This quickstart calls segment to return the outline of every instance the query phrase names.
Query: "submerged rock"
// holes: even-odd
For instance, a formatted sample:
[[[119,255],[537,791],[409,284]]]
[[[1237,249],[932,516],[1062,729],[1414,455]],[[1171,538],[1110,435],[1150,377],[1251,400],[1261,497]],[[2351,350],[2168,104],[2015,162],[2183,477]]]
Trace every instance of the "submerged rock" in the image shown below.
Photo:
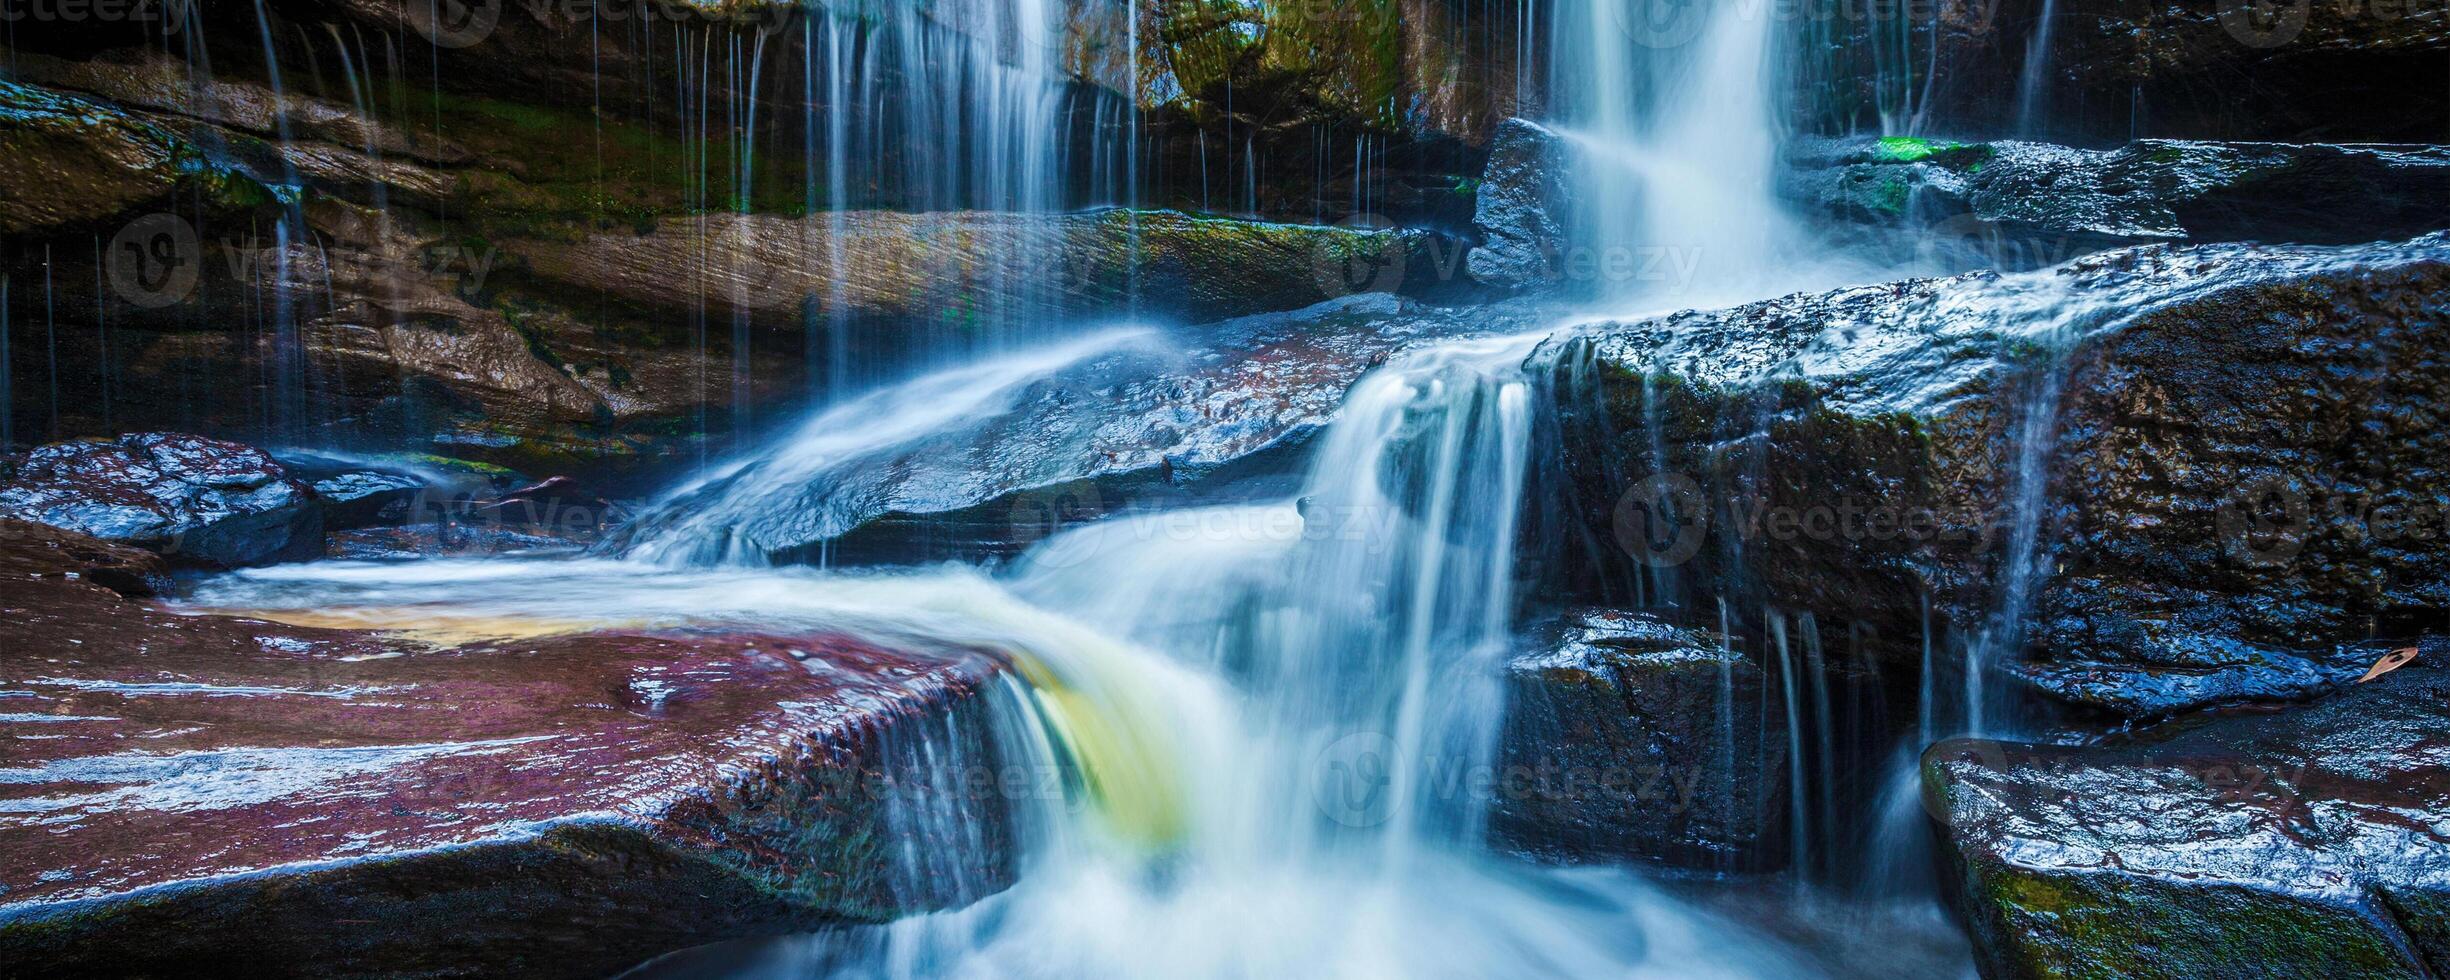
[[[1956,143],[1938,140],[1889,138],[1804,142],[1791,152],[1783,193],[1833,217],[1928,228],[1964,237],[2004,236],[2029,251],[2032,265],[2050,264],[2096,248],[2150,241],[2283,241],[2345,243],[2411,236],[2450,227],[2450,150],[2432,146],[2285,144],[2140,140],[2112,150],[2087,150],[2030,142]]]
[[[1534,634],[1533,647],[1508,665],[1509,696],[1490,831],[1503,843],[1539,857],[1583,861],[1645,860],[1724,871],[1774,864],[1785,832],[1787,761],[1782,729],[1764,716],[1763,671],[1755,661],[1716,636],[1680,629],[1640,614],[1595,610],[1571,615]]]
[[[181,433],[137,433],[114,440],[59,443],[35,449],[19,460],[14,477],[0,487],[0,514],[90,534],[101,539],[141,546],[182,562],[229,567],[313,557],[321,552],[322,512],[313,488],[292,478],[271,456],[253,447]]]
[[[19,735],[0,743],[7,804],[0,816],[0,973],[51,976],[162,974],[607,976],[659,953],[725,939],[788,933],[960,904],[1009,881],[1003,798],[931,796],[943,759],[994,760],[981,690],[995,669],[981,657],[893,652],[837,635],[569,634],[437,650],[409,640],[157,609],[76,577],[0,574],[0,719]],[[0,532],[0,569],[59,562],[49,543]],[[103,551],[116,566],[141,567],[146,556],[71,535],[64,547]],[[928,852],[931,874],[897,874],[903,846]]]
[[[1543,540],[1583,544],[1553,565],[1590,592],[1696,610],[1721,597],[1737,608],[1807,608],[1911,657],[1923,639],[2017,643],[1990,662],[2063,699],[2141,718],[2229,700],[2306,697],[2355,674],[2343,646],[2426,623],[2450,606],[2450,534],[2437,533],[2450,491],[2434,461],[2450,453],[2450,369],[2432,352],[2450,327],[2450,245],[2440,236],[2358,247],[2155,246],[2096,255],[2048,272],[1899,282],[1598,328],[1557,350],[1558,488],[1567,524],[1544,529]]]
[[[1349,386],[1397,350],[1433,337],[1526,330],[1543,321],[1531,305],[1449,310],[1417,306],[1383,294],[1365,294],[1299,311],[1244,318],[1187,330],[1176,336],[1117,334],[920,379],[821,415],[802,430],[660,501],[613,539],[614,548],[651,556],[876,563],[1009,556],[1074,521],[1092,520],[1118,508],[1219,493],[1238,484],[1288,475],[1299,464],[1298,450],[1333,418]]]
[[[2090,747],[1953,740],[1934,746],[1923,759],[1924,792],[1945,841],[1949,894],[1973,928],[1986,977],[2028,977],[2088,974],[2167,977],[2226,975],[2248,967],[2257,975],[2391,977],[2435,975],[2450,967],[2450,851],[2440,832],[2450,821],[2450,769],[2445,769],[2441,733],[2450,722],[2450,674],[2439,662],[2450,645],[2432,645],[2418,663],[2306,708],[2190,719]]]

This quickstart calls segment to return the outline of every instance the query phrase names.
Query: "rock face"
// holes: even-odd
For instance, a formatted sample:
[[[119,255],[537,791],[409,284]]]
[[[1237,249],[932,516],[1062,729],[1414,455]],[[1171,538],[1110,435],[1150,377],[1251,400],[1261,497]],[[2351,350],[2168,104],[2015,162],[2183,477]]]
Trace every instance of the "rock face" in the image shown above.
[[[1431,0],[1369,0],[1348,4],[1253,4],[1197,0],[1155,0],[1130,6],[1139,18],[1142,61],[1137,88],[1151,140],[1151,192],[1176,206],[1262,214],[1301,220],[1334,220],[1355,212],[1371,212],[1408,223],[1454,228],[1468,222],[1473,204],[1469,176],[1478,173],[1494,127],[1538,96],[1518,87],[1537,70],[1523,61],[1535,52],[1519,9]]]
[[[1716,596],[1739,608],[1804,608],[1910,656],[1925,636],[1924,602],[1962,639],[2000,627],[2026,651],[2016,675],[2065,700],[2142,718],[2228,700],[2306,696],[2361,671],[2341,645],[2422,626],[2446,607],[2442,534],[2419,534],[2442,514],[2436,467],[2450,376],[2430,354],[2450,325],[2450,249],[2439,235],[2396,244],[2336,248],[2156,247],[2104,253],[2049,272],[1890,283],[1601,329],[1557,351],[1558,489],[1566,525],[1537,527],[1533,540],[1584,543],[1552,567],[1604,569],[1585,591],[1692,611]]]
[[[1829,131],[1871,131],[1885,121],[1929,132],[1996,133],[2023,131],[2045,138],[2093,144],[2146,136],[2239,140],[2363,142],[2441,142],[2450,125],[2450,100],[2438,83],[2450,60],[2450,25],[2437,7],[2424,4],[2218,3],[2135,4],[2108,0],[1951,0],[1937,4],[1877,6],[1810,20],[1798,85],[1805,125]]]
[[[1490,830],[1503,844],[1541,857],[1581,861],[1647,860],[1701,869],[1730,870],[1776,864],[1786,828],[1788,771],[1783,726],[1764,718],[1763,670],[1752,658],[1710,635],[1682,630],[1638,614],[1592,610],[1571,615],[1535,634],[1534,646],[1508,667],[1509,712],[1501,745],[1501,774]]]
[[[994,758],[978,692],[994,668],[980,658],[906,655],[832,635],[570,635],[442,649],[357,633],[157,610],[97,585],[96,567],[146,568],[147,557],[96,540],[0,523],[0,568],[54,572],[0,576],[0,680],[9,727],[25,735],[0,746],[7,811],[0,824],[0,971],[15,975],[252,974],[604,977],[662,952],[724,939],[801,931],[843,921],[871,921],[966,900],[1007,881],[1009,852],[993,845],[1006,832],[1001,799],[933,798],[908,779],[927,757]],[[890,850],[908,840],[939,855],[929,875],[900,875]]]
[[[252,447],[180,433],[137,433],[109,441],[59,443],[30,451],[17,463],[14,477],[0,487],[0,513],[157,551],[179,562],[230,567],[317,556],[321,552],[322,510],[313,488],[293,478],[270,456]]]
[[[1986,977],[2088,976],[2183,977],[2233,973],[2248,963],[2257,975],[2391,977],[2437,974],[2450,966],[2450,852],[2439,832],[2450,816],[2450,785],[2440,735],[2450,718],[2450,675],[2438,663],[2450,645],[2433,645],[2418,663],[2314,704],[2281,713],[2247,713],[2193,720],[2087,748],[1953,740],[1932,747],[1923,762],[1924,787],[1950,862],[1949,892],[1974,929]]]
[[[1234,484],[1288,474],[1298,461],[1294,453],[1331,420],[1348,388],[1369,369],[1408,344],[1434,337],[1528,329],[1540,319],[1536,305],[1444,311],[1370,293],[1300,311],[1243,318],[1167,336],[1124,334],[1066,345],[1026,357],[923,378],[821,416],[798,433],[665,499],[616,536],[615,548],[662,558],[894,562],[992,558],[1015,553],[1071,521],[1093,519],[1115,508],[1225,491]],[[919,419],[910,430],[877,430],[878,418]]]
[[[1002,212],[915,213],[866,211],[802,219],[718,214],[697,221],[669,222],[651,234],[607,234],[529,251],[526,269],[570,288],[595,288],[627,303],[666,314],[698,304],[764,316],[849,316],[911,324],[1038,323],[1057,317],[1100,317],[1126,312],[1196,322],[1297,308],[1356,292],[1394,290],[1417,263],[1416,285],[1426,285],[1438,259],[1426,240],[1364,230],[1203,218],[1175,212],[1110,211],[1036,216]],[[1344,263],[1383,254],[1398,270],[1385,285],[1367,276],[1347,285]],[[704,274],[688,278],[699,290],[673,289],[676,261]]]
[[[2450,226],[2450,151],[2428,146],[2349,146],[2142,140],[2111,150],[2085,150],[2028,142],[1959,143],[1903,138],[1807,141],[1792,150],[1783,193],[1806,206],[1838,218],[1943,230],[1961,237],[2002,236],[2029,250],[2024,266],[2051,264],[2097,248],[2142,242],[2247,240],[2345,243],[2412,236]]]

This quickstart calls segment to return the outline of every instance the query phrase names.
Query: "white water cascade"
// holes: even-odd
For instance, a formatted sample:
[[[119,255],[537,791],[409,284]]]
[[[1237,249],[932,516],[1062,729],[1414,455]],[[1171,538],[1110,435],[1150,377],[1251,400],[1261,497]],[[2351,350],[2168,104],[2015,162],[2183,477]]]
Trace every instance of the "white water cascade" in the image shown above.
[[[1150,513],[1074,529],[1044,542],[1000,579],[962,568],[865,576],[794,569],[677,570],[636,561],[432,562],[400,567],[330,563],[253,571],[215,582],[198,601],[275,615],[285,608],[379,624],[413,596],[418,621],[680,624],[803,622],[1003,651],[1029,690],[1007,699],[1006,752],[1026,764],[1080,771],[1071,794],[1031,797],[1018,885],[970,906],[897,922],[684,956],[660,967],[667,975],[1173,977],[1767,976],[1800,970],[1775,944],[1683,906],[1624,870],[1534,868],[1490,852],[1481,841],[1503,698],[1496,681],[1511,643],[1515,541],[1531,432],[1525,362],[1537,336],[1452,342],[1407,354],[1362,380],[1322,442],[1299,497],[1251,505]]]
[[[1795,286],[1804,242],[1772,194],[1779,139],[1773,53],[1776,43],[1774,5],[1663,0],[1558,0],[1551,67],[1556,127],[1576,140],[1582,156],[1571,177],[1577,219],[1570,247],[1590,250],[1602,269],[1615,253],[1629,253],[1637,267],[1656,256],[1692,273],[1669,281],[1613,281],[1598,283],[1597,295],[1614,300],[1648,301],[1644,307],[1729,305]]]

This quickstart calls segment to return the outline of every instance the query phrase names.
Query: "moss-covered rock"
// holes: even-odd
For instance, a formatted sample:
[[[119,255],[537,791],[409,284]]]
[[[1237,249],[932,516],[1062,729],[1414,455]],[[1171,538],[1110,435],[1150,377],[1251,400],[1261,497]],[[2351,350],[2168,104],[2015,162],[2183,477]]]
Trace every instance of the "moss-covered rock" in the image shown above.
[[[702,307],[786,322],[841,316],[990,330],[999,325],[1130,313],[1195,322],[1306,306],[1352,293],[1433,287],[1460,255],[1461,246],[1397,231],[1269,223],[1161,212],[1109,210],[1059,215],[976,212],[921,213],[866,211],[792,219],[754,215],[718,215],[663,224],[649,233],[601,232],[570,243],[513,244],[527,259],[517,272],[571,294],[600,293],[638,310],[666,315]],[[697,289],[673,289],[674,268],[699,269]]]
[[[2234,972],[2248,963],[2256,976],[2397,977],[2441,971],[2444,897],[2450,896],[2450,852],[2431,829],[2450,819],[2450,787],[2435,751],[2450,674],[2424,663],[2290,713],[2202,718],[2085,748],[1960,740],[1935,745],[1923,761],[1927,800],[1945,842],[1948,893],[1973,927],[1987,977],[2190,977]]]

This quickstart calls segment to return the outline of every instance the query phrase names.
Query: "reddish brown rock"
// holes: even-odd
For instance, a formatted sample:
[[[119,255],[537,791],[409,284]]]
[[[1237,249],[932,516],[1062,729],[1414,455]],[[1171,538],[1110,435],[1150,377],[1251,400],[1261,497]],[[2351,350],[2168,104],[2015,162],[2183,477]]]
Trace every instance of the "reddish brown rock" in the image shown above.
[[[942,824],[899,822],[881,801],[917,742],[985,758],[975,693],[992,669],[985,660],[916,658],[837,636],[589,634],[440,649],[368,634],[169,612],[64,573],[103,560],[142,567],[145,558],[90,539],[0,535],[0,975],[607,975],[661,952],[716,940],[883,918],[1004,882],[1005,849],[941,847],[930,877],[898,879],[881,843],[941,828],[991,842],[1003,838],[1001,804],[961,805]]]

